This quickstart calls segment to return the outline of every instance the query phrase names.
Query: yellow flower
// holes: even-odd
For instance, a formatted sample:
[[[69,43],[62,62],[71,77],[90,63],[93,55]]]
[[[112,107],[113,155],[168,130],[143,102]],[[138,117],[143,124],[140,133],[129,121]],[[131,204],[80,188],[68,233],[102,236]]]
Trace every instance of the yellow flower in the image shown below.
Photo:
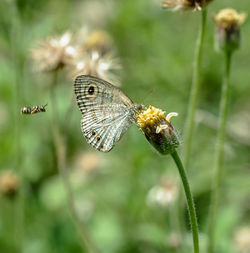
[[[175,10],[195,10],[195,11],[199,10],[199,11],[213,0],[162,0],[162,7],[165,8],[172,8]]]
[[[172,125],[170,121],[171,117],[179,115],[176,113],[169,113],[165,118],[165,113],[160,109],[154,107],[150,105],[148,108],[146,108],[136,115],[138,124],[140,128],[144,133],[147,140],[162,154],[168,154],[174,151],[179,145],[179,139],[176,131]]]
[[[240,46],[240,25],[244,22],[246,18],[246,14],[244,13],[239,13],[233,9],[228,8],[220,11],[214,18],[217,27],[216,32],[216,44],[217,48],[223,51],[227,52],[231,52],[239,48]]]
[[[31,50],[31,52],[35,67],[38,71],[53,71],[63,67],[71,62],[73,58],[75,58],[77,54],[77,49],[70,45],[72,38],[72,37],[71,33],[67,32],[60,37],[49,38],[46,40],[41,42],[35,47]]]

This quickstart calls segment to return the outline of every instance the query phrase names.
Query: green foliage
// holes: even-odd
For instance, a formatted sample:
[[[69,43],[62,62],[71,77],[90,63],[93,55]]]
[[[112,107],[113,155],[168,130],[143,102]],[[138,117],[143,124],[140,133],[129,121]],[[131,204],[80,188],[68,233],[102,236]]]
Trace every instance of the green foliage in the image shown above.
[[[81,239],[71,217],[62,180],[58,172],[52,135],[52,114],[49,99],[49,86],[52,78],[49,74],[34,72],[34,65],[30,56],[30,50],[40,39],[69,30],[76,31],[83,26],[107,30],[114,40],[114,45],[122,62],[122,90],[135,102],[153,105],[169,112],[176,111],[180,114],[172,122],[182,137],[191,82],[193,55],[200,17],[196,12],[175,13],[163,10],[153,1],[104,1],[28,0],[24,1],[2,0],[0,6],[0,173],[12,169],[20,178],[19,192],[14,198],[10,199],[0,195],[0,251],[5,253],[20,252],[20,246],[25,253],[60,252],[83,252]],[[70,172],[70,178],[79,215],[85,223],[95,243],[101,252],[143,253],[180,252],[180,248],[174,248],[173,235],[178,233],[178,219],[175,208],[176,201],[167,207],[150,205],[147,198],[149,190],[160,183],[163,176],[179,181],[178,173],[170,157],[161,157],[154,151],[141,132],[134,125],[110,153],[102,154],[88,146],[80,130],[80,114],[75,102],[71,115],[71,120],[64,132],[68,137],[67,150],[67,167]],[[231,106],[229,114],[225,161],[226,176],[223,185],[218,227],[216,233],[220,251],[236,253],[234,239],[239,227],[248,222],[250,217],[249,206],[250,177],[249,170],[250,158],[249,111],[250,81],[249,62],[250,25],[247,21],[242,28],[242,45],[240,50],[235,53],[232,64],[231,81]],[[214,51],[214,26],[211,15],[222,8],[232,7],[240,11],[250,12],[248,1],[221,0],[212,2],[208,9],[208,22],[202,66],[202,89],[198,104],[202,114],[195,129],[190,169],[188,174],[197,209],[200,231],[205,235],[210,193],[216,125],[223,69],[223,57]],[[58,87],[56,88],[59,120],[61,128],[65,127],[65,116],[72,99],[73,83],[66,69],[59,73]],[[91,151],[98,163],[93,170],[84,169],[86,162],[80,167],[76,165],[80,157]],[[48,103],[47,112],[35,115],[21,115],[20,110],[22,106],[43,105]],[[190,253],[192,239],[189,234],[184,236],[182,243],[186,243],[182,253]],[[202,244],[206,244],[207,236],[203,235]],[[189,231],[190,227],[188,221],[184,224]],[[92,2],[99,3],[102,7],[97,4],[90,8]],[[184,206],[182,212],[187,213]]]

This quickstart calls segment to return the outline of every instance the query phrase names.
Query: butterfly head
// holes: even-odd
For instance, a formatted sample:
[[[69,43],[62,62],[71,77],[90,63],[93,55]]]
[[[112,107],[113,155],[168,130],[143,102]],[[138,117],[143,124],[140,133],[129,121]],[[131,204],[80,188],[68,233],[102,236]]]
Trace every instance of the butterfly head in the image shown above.
[[[137,114],[138,114],[145,109],[145,105],[141,104],[136,104],[135,106],[135,110]]]

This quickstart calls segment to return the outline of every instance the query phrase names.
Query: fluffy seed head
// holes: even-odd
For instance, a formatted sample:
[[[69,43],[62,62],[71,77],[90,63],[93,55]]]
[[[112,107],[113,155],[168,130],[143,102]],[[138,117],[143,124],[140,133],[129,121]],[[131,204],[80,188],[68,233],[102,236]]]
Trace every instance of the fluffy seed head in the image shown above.
[[[162,0],[162,7],[165,8],[170,8],[174,10],[190,10],[199,11],[212,1],[214,0]]]
[[[77,49],[70,45],[72,38],[72,36],[70,32],[66,32],[60,37],[55,37],[49,38],[44,41],[39,42],[37,46],[34,47],[31,51],[31,55],[34,62],[34,65],[36,70],[44,72],[49,71],[53,71],[63,67],[66,65],[68,65],[77,54]]]
[[[95,76],[101,78],[110,82],[115,85],[119,86],[120,82],[116,75],[116,71],[120,70],[121,66],[118,59],[114,58],[112,53],[102,55],[97,51],[91,51],[93,52],[86,53],[79,59],[81,60],[76,60],[73,65],[73,69],[72,74],[73,77],[80,75],[80,74],[89,75]]]

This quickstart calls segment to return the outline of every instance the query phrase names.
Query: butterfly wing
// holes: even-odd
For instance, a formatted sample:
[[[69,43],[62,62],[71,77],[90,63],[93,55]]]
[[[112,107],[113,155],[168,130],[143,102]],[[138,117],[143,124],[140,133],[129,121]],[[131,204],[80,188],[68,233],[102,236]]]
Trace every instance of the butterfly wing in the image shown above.
[[[135,117],[134,104],[125,94],[111,84],[101,79],[90,76],[81,75],[76,78],[75,83],[75,92],[78,106],[82,114],[81,127],[83,133],[88,143],[100,151],[107,152],[111,150],[117,141],[119,141],[122,136],[130,126]]]

